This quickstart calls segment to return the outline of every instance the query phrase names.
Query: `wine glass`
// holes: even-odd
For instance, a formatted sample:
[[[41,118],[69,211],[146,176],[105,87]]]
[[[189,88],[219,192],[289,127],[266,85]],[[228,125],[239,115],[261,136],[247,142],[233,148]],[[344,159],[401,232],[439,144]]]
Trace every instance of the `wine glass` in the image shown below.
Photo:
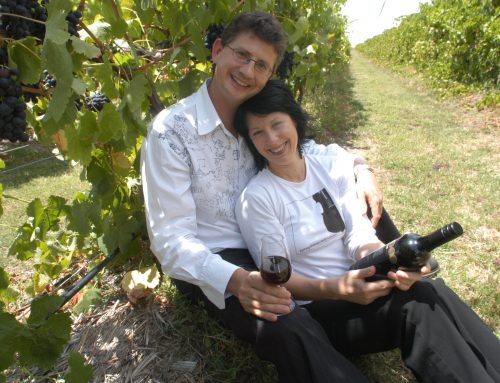
[[[284,238],[280,235],[266,235],[261,238],[260,256],[261,258],[260,272],[262,277],[266,282],[277,285],[283,284],[288,281],[291,275],[292,269],[290,257]],[[295,302],[292,300],[290,307],[291,312],[295,307]]]

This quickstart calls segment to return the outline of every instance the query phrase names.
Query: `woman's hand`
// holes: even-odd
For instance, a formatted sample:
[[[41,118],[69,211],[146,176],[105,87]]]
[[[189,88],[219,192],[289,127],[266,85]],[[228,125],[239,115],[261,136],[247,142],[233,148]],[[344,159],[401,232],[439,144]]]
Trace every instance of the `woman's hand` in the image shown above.
[[[378,298],[384,296],[388,295],[395,284],[395,282],[391,280],[383,280],[371,282],[366,282],[365,278],[372,276],[375,272],[375,266],[371,266],[363,269],[349,271],[337,280],[338,282],[336,289],[337,295],[335,298],[341,299],[355,303],[366,305],[371,303]]]
[[[431,267],[429,263],[428,263],[420,269],[420,272],[407,271],[403,269],[399,269],[395,272],[391,271],[387,274],[388,278],[394,281],[394,286],[403,291],[409,290],[414,283],[422,279],[423,275],[431,271]]]

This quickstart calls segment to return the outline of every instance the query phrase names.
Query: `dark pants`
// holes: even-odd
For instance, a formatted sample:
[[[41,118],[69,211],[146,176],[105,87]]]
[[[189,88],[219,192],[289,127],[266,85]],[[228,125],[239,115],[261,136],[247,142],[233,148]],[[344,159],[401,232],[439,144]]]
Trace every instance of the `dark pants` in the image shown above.
[[[298,306],[292,313],[280,317],[277,322],[264,321],[244,311],[236,297],[226,298],[226,308],[220,311],[207,299],[198,287],[177,281],[178,288],[195,302],[203,301],[208,312],[240,338],[253,344],[258,356],[275,364],[281,382],[291,383],[334,382],[368,382],[367,378],[345,357],[400,348],[403,360],[421,382],[436,382],[440,383],[457,382],[500,382],[500,342],[492,332],[470,308],[440,280],[430,280],[416,283],[409,291],[403,292],[396,289],[387,297],[380,298],[368,305],[360,305],[338,300],[317,301],[302,307]],[[224,259],[248,269],[255,269],[252,259],[245,249],[227,249],[220,253]]]

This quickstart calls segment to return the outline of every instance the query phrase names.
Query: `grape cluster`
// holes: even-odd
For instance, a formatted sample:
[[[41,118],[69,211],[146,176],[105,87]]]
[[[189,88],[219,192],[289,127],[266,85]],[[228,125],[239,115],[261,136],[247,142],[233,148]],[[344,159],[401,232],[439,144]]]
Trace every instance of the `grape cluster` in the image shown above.
[[[26,103],[29,102],[37,103],[39,94],[30,92],[23,92],[23,98]],[[29,88],[36,89],[40,89],[40,84],[38,83],[34,83],[36,84],[21,84]]]
[[[224,24],[210,24],[207,29],[204,39],[204,45],[207,49],[211,50],[214,42],[217,38],[221,37],[225,27]]]
[[[43,73],[44,77],[42,80],[42,84],[46,89],[55,88],[55,87],[57,83],[56,79],[46,70],[43,70]]]
[[[22,95],[22,89],[18,82],[12,77],[17,77],[19,73],[17,69],[2,67],[0,69],[0,139],[7,139],[13,142],[19,141],[24,142],[30,138],[26,132],[26,119],[25,104],[20,98]]]
[[[110,102],[109,98],[103,94],[99,92],[97,92],[92,95],[88,97],[85,98],[85,106],[89,109],[95,111],[101,111],[106,103]]]
[[[4,46],[0,46],[0,66],[6,66],[8,63],[8,52],[6,47]]]
[[[289,75],[295,63],[294,62],[294,52],[285,52],[285,53],[281,62],[276,71],[277,76],[282,80],[286,79]]]
[[[74,36],[79,37],[78,30],[78,26],[80,18],[81,20],[82,14],[80,11],[76,10],[77,11],[71,11],[67,14],[66,19],[67,23],[68,31],[69,34]]]
[[[42,40],[45,34],[45,28],[43,24],[37,23],[27,19],[32,19],[42,21],[47,21],[47,12],[45,8],[38,3],[38,0],[0,0],[0,12],[3,13],[22,16],[28,18],[26,19],[14,16],[2,15],[0,28],[0,32],[7,37],[15,39],[21,39],[28,36],[34,36]]]

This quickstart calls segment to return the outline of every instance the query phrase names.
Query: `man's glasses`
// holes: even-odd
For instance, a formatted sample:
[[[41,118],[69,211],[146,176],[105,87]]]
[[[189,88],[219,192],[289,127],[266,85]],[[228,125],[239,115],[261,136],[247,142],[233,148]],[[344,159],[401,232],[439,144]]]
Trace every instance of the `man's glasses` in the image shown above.
[[[243,64],[247,64],[253,61],[255,65],[254,66],[256,71],[261,74],[269,74],[272,70],[269,65],[265,62],[261,60],[257,60],[251,57],[251,55],[246,51],[239,49],[235,49],[228,45],[226,45],[232,52],[234,57],[239,63]]]

